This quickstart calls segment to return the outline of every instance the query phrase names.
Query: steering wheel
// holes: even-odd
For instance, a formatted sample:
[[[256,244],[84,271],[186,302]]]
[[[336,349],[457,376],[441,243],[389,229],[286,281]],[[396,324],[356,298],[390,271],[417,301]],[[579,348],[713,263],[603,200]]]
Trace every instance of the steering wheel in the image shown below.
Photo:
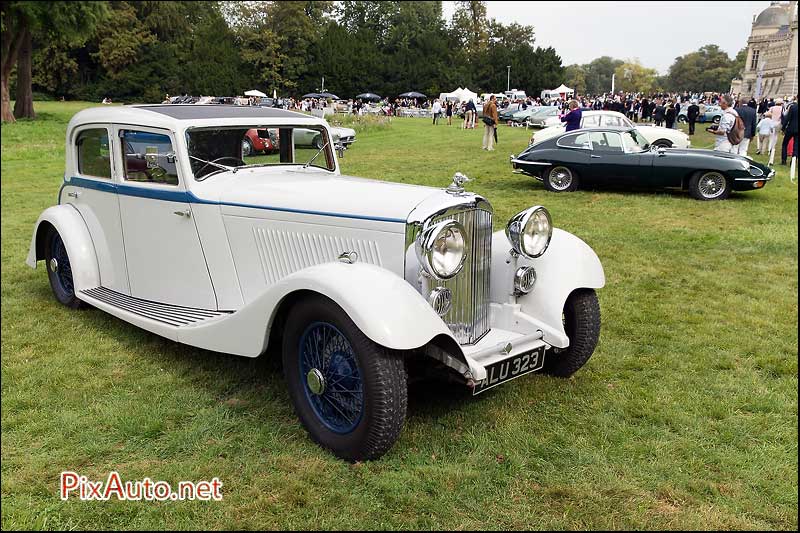
[[[204,169],[212,163],[217,163],[223,160],[232,160],[240,166],[244,166],[247,164],[243,160],[237,157],[229,156],[224,156],[215,159],[207,163],[195,172],[200,175]]]

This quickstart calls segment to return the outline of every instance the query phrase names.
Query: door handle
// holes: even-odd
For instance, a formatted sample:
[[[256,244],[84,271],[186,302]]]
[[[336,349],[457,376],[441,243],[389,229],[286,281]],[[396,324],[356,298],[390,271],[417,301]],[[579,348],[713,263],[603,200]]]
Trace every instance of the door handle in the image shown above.
[[[590,155],[590,158],[601,158],[601,156],[597,155]]]
[[[67,193],[67,196],[74,198],[78,198],[79,194],[79,193],[75,191],[71,191]]]
[[[188,210],[182,211],[174,211],[173,213],[176,215],[183,217],[189,218],[191,215],[191,211],[187,209]]]

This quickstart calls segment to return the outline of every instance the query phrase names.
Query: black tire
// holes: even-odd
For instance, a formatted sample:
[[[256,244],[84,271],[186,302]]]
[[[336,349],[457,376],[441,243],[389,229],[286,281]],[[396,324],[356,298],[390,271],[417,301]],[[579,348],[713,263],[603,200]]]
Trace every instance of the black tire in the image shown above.
[[[397,440],[404,424],[407,406],[407,379],[404,361],[398,354],[369,340],[336,303],[321,295],[298,302],[289,313],[284,334],[282,359],[288,390],[298,417],[312,439],[321,446],[330,450],[337,456],[348,461],[357,461],[377,459],[387,452]],[[336,431],[319,411],[322,397],[334,390],[334,386],[342,378],[332,378],[336,370],[341,370],[341,366],[334,367],[334,358],[342,359],[341,352],[353,355],[357,363],[358,385],[362,393],[353,403],[360,399],[360,412],[351,429]],[[340,337],[327,341],[325,348],[329,350],[326,362],[324,352],[320,359],[321,372],[330,377],[330,391],[325,388],[318,394],[311,393],[310,374],[317,369],[313,369],[305,376],[300,375],[303,362],[300,342],[310,342],[314,346],[313,328],[330,326],[346,339],[347,344],[341,344]],[[342,408],[342,403],[329,402]],[[343,349],[349,346],[351,351]]]
[[[564,165],[553,165],[546,170],[543,176],[543,181],[546,189],[553,192],[572,192],[577,190],[579,181],[575,171]]]
[[[656,147],[670,148],[673,146],[672,142],[666,139],[660,139],[651,144]]]
[[[313,147],[317,149],[317,150],[321,150],[323,146],[322,138],[321,134],[314,137],[314,138],[312,142]]]
[[[85,308],[87,304],[75,297],[71,264],[64,244],[56,228],[50,227],[45,237],[45,263],[51,288],[57,301],[69,308],[74,309]]]
[[[719,124],[722,116],[718,115],[714,117],[713,116],[712,122],[715,124]]]
[[[698,200],[702,201],[723,200],[729,197],[731,190],[731,180],[722,173],[717,171],[701,171],[694,174],[689,182],[689,192],[692,197]]]
[[[683,124],[684,123],[688,123],[688,120],[686,116],[680,115],[679,115],[677,119],[678,122]]]
[[[601,322],[600,307],[596,292],[592,289],[579,289],[572,292],[565,303],[563,314],[564,325],[566,333],[570,341],[569,347],[561,352],[548,354],[543,370],[544,373],[559,377],[569,377],[586,364],[595,350],[599,337]]]
[[[255,151],[251,141],[245,137],[242,142],[242,157],[246,157],[254,155]]]

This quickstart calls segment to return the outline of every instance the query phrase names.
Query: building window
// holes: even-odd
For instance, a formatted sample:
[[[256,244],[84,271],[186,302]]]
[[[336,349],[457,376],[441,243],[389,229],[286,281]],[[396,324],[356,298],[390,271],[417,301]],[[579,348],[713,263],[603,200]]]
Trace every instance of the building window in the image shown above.
[[[758,63],[760,51],[758,50],[753,50],[753,52],[751,62],[751,67],[750,65],[751,70],[756,70],[758,66]]]

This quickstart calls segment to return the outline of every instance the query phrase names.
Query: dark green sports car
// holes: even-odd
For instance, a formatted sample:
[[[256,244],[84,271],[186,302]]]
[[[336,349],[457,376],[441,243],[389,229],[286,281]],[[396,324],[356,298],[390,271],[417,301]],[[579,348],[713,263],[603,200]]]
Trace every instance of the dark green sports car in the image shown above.
[[[519,155],[510,157],[514,171],[530,175],[542,181],[548,190],[556,192],[575,191],[579,186],[604,184],[635,188],[677,188],[688,190],[693,197],[699,200],[717,200],[727,198],[732,190],[743,191],[763,188],[775,173],[772,169],[746,157],[712,150],[659,148],[651,147],[635,128],[591,128],[571,131],[530,146]]]

